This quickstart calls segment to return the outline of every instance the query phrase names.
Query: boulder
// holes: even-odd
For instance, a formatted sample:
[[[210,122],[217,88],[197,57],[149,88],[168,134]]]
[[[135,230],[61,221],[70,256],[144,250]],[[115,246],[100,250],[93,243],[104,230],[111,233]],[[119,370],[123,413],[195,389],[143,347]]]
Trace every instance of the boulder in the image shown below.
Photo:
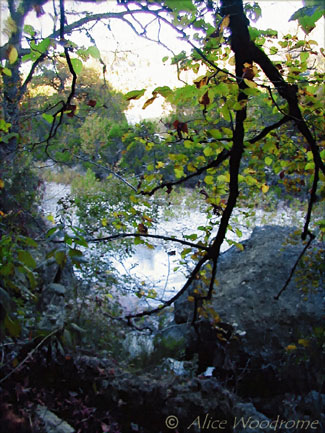
[[[287,287],[278,300],[274,299],[285,283],[304,246],[293,228],[276,226],[264,226],[255,228],[250,238],[242,243],[243,251],[234,246],[220,256],[212,303],[212,307],[220,316],[222,321],[232,325],[245,343],[246,349],[260,355],[282,351],[289,344],[312,333],[313,327],[322,323],[324,318],[324,287],[316,287],[307,296],[293,277]],[[175,309],[174,316],[176,324],[189,323],[192,318],[194,303],[188,301],[188,296],[196,289],[202,289],[202,282],[198,279],[182,297],[175,302]]]

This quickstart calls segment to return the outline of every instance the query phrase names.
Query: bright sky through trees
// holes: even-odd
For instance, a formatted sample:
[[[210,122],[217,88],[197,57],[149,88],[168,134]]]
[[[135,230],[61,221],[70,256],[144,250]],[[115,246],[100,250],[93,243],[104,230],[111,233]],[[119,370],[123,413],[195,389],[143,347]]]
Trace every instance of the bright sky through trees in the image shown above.
[[[108,22],[98,22],[94,27],[91,32],[104,60],[107,65],[107,79],[113,87],[125,93],[134,89],[148,88],[147,97],[151,97],[151,92],[155,87],[163,85],[174,87],[181,84],[177,77],[176,66],[170,65],[170,60],[162,63],[162,58],[166,56],[172,57],[172,53],[162,46],[136,35],[129,25],[121,20],[112,20]],[[258,2],[262,10],[262,17],[257,21],[256,26],[262,29],[272,28],[278,31],[280,37],[286,33],[298,34],[298,29],[297,21],[288,22],[293,13],[302,6],[302,1],[294,0],[290,1],[278,0],[273,1],[263,0]],[[127,112],[128,118],[132,123],[145,118],[156,118],[161,116],[163,112],[162,100],[158,98],[147,110],[142,110],[143,101],[132,101]],[[169,27],[161,27],[160,41],[176,54],[183,50],[188,50],[189,46]],[[94,13],[98,13],[109,10],[114,12],[120,10],[113,0],[109,0],[97,5],[90,5],[86,3],[69,2],[67,9],[77,12],[86,9]],[[30,24],[41,30],[41,34],[44,38],[52,31],[53,22],[48,13],[36,18],[36,12],[31,12],[29,19]],[[324,21],[318,23],[314,31],[309,34],[307,38],[316,40],[320,45],[324,45]],[[71,34],[71,40],[78,44],[91,45],[89,38],[83,32]],[[157,27],[152,26],[152,31],[147,32],[154,40],[157,36]],[[53,4],[45,4],[45,10],[51,14],[53,10]],[[2,4],[2,11],[1,22],[6,18],[7,12]],[[183,74],[181,78],[186,81],[192,79]],[[145,20],[149,22],[151,18],[141,16],[140,20]],[[99,66],[98,61],[92,61],[94,68]],[[6,40],[6,36],[2,34],[2,45]],[[301,29],[299,30],[300,37],[304,37]]]

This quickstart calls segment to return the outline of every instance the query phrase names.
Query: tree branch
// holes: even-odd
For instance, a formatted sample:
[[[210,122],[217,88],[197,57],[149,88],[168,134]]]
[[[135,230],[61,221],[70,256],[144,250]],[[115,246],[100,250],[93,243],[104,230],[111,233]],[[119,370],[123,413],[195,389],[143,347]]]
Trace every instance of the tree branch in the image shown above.
[[[240,164],[244,149],[244,122],[247,112],[246,104],[242,109],[236,112],[236,121],[233,140],[233,146],[230,152],[229,171],[230,171],[229,194],[226,208],[223,213],[217,234],[212,244],[191,273],[185,284],[177,294],[158,308],[127,316],[127,318],[138,318],[149,315],[155,314],[175,302],[191,285],[204,263],[213,259],[213,270],[210,282],[208,296],[212,296],[214,286],[214,282],[221,245],[225,237],[231,215],[236,203],[239,192],[238,187],[238,177],[240,168]],[[235,54],[236,66],[236,75],[239,77],[242,73],[245,62],[252,62],[247,47],[250,41],[246,19],[244,15],[241,0],[223,0],[222,5],[224,8],[224,15],[230,15],[230,27],[232,34],[232,48]],[[237,78],[237,83],[241,91],[247,87],[243,79]],[[247,99],[246,95],[240,91],[238,101]],[[201,299],[206,299],[206,296]],[[194,316],[197,316],[195,311]]]
[[[132,237],[145,238],[159,239],[178,243],[195,248],[202,250],[208,251],[209,247],[184,240],[176,238],[169,236],[159,235],[143,233],[121,233],[105,237],[86,239],[86,243],[93,243],[106,242],[124,238]],[[53,240],[52,243],[64,243],[64,240]]]
[[[316,202],[317,198],[316,194],[319,177],[319,168],[315,166],[313,184],[311,189],[307,212],[306,217],[306,219],[303,232],[301,236],[302,240],[305,240],[309,231],[309,226],[311,218],[312,211],[313,205]]]
[[[293,276],[299,262],[312,242],[315,238],[315,235],[311,234],[313,233],[308,232],[308,234],[310,237],[309,241],[307,243],[297,259],[292,269],[291,270],[290,274],[284,285],[277,295],[273,298],[276,300],[278,300],[282,293],[285,291],[289,284]]]
[[[252,138],[248,140],[250,142],[249,143],[253,144],[265,137],[267,134],[273,130],[278,128],[289,121],[292,120],[290,117],[285,115],[281,120],[271,125],[264,128],[259,134]]]
[[[172,182],[166,182],[157,186],[151,190],[149,191],[141,191],[139,192],[143,195],[147,195],[151,196],[152,195],[158,190],[165,188],[165,187],[170,188],[173,186],[179,185],[194,177],[198,176],[207,170],[211,168],[215,168],[217,167],[224,161],[229,157],[230,153],[231,152],[224,149],[218,156],[217,158],[205,166],[202,167],[195,172],[176,181]]]
[[[136,193],[137,189],[125,179],[113,170],[108,167],[106,167],[93,161],[91,161],[85,158],[83,158],[79,156],[75,156],[75,158],[91,164],[103,169],[107,171],[118,179],[124,183],[134,191],[135,191]]]
[[[208,259],[208,255],[205,255],[197,264],[191,273],[186,282],[180,291],[178,291],[176,295],[175,295],[159,307],[149,310],[144,311],[139,313],[128,315],[126,317],[128,320],[152,315],[161,311],[175,302],[190,286],[194,280],[196,276],[200,270],[202,266]]]
[[[299,107],[297,95],[297,86],[288,84],[283,78],[279,71],[273,64],[266,54],[252,42],[250,44],[250,50],[252,54],[252,60],[256,62],[261,67],[263,71],[276,88],[282,97],[287,100],[289,108],[289,113],[288,115],[292,117],[301,133],[305,138],[310,147],[313,154],[315,164],[325,175],[325,166],[321,159],[318,146],[317,147],[316,141],[312,135],[302,115]]]
[[[21,99],[26,91],[28,85],[31,81],[33,77],[35,71],[37,67],[47,56],[47,54],[46,53],[42,53],[40,57],[34,62],[33,63],[31,68],[26,78],[19,91],[19,100]]]

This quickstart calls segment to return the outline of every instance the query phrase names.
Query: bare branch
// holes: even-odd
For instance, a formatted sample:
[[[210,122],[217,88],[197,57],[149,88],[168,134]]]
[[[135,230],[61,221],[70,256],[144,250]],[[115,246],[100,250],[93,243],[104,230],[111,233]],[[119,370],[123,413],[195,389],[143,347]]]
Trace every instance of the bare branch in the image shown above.
[[[173,304],[190,286],[194,280],[196,276],[200,270],[202,266],[208,259],[208,255],[205,255],[197,264],[191,273],[186,282],[180,291],[178,291],[176,295],[175,295],[167,301],[165,302],[160,306],[156,308],[138,313],[129,315],[126,316],[126,319],[130,320],[128,319],[140,318],[145,316],[149,316],[157,313],[161,311],[167,307]]]
[[[108,167],[102,165],[95,162],[79,156],[75,156],[75,158],[86,162],[98,167],[99,168],[103,169],[114,176],[118,179],[124,183],[134,191],[135,191],[136,193],[137,189],[125,179],[113,170]]]
[[[309,226],[311,218],[312,211],[313,205],[316,202],[317,198],[316,194],[317,190],[317,187],[319,179],[319,169],[316,165],[315,167],[313,183],[311,190],[310,195],[306,217],[306,219],[303,232],[301,236],[302,240],[305,240],[309,231]]]
[[[26,91],[28,85],[31,81],[33,77],[35,71],[38,66],[47,56],[47,54],[46,53],[42,53],[38,59],[33,63],[31,68],[26,78],[19,91],[19,99],[21,99]]]
[[[44,337],[37,345],[34,349],[30,351],[27,355],[14,369],[10,371],[7,375],[0,379],[0,384],[4,382],[6,380],[13,374],[22,367],[45,342],[47,340],[56,334],[60,333],[63,330],[60,328],[54,330]]]
[[[119,233],[114,235],[98,238],[85,239],[87,243],[92,243],[107,242],[119,239],[131,237],[136,238],[134,237],[141,238],[148,238],[157,239],[174,242],[178,243],[198,249],[208,251],[209,247],[191,242],[181,239],[169,236],[159,235],[144,233]],[[64,240],[53,240],[52,243],[64,243]]]
[[[277,295],[273,298],[276,300],[278,300],[281,295],[286,289],[288,286],[301,259],[312,242],[315,238],[315,235],[308,231],[308,234],[310,238],[309,240],[300,254],[291,270],[290,274],[284,285]]]

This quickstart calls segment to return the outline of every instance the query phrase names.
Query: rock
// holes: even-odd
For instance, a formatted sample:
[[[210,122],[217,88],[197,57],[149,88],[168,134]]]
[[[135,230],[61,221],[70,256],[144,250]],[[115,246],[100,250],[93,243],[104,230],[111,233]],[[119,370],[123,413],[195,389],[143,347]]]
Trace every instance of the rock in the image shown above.
[[[222,320],[233,325],[239,334],[244,335],[245,346],[249,351],[260,354],[283,350],[287,345],[310,333],[315,325],[322,323],[324,316],[324,295],[319,287],[304,300],[304,295],[293,278],[278,300],[274,299],[286,281],[296,261],[304,246],[297,236],[294,243],[286,243],[294,230],[287,227],[269,226],[255,228],[250,239],[242,243],[244,247],[243,251],[233,247],[221,255],[218,266],[217,279],[218,283],[215,287],[212,302],[212,307],[220,316]],[[196,288],[201,288],[201,281],[197,281],[180,299],[175,302],[175,322],[179,324],[188,322],[192,319],[193,305],[187,299],[189,294]]]
[[[212,374],[224,385],[234,387],[242,398],[260,398],[266,400],[287,393],[305,394],[314,389],[322,389],[322,366],[324,355],[321,348],[320,337],[316,336],[315,329],[320,329],[324,319],[324,294],[320,286],[306,296],[293,278],[278,300],[274,299],[284,285],[304,246],[298,236],[293,237],[294,229],[275,226],[266,226],[255,229],[250,239],[243,242],[244,251],[233,247],[220,256],[218,267],[217,281],[211,303],[212,309],[219,314],[222,322],[212,325],[208,319],[200,319],[196,324],[196,332],[191,332],[183,326],[191,327],[194,304],[188,301],[188,297],[195,289],[202,290],[202,282],[198,279],[181,298],[175,302],[175,323],[187,338],[186,351],[187,359],[191,359],[194,354],[198,355],[198,373],[204,372],[207,367],[215,367]],[[308,351],[299,341],[308,342],[308,337],[312,337]],[[285,350],[289,344],[295,344],[298,349],[291,352]]]
[[[255,406],[251,403],[246,403],[236,402],[233,408],[234,421],[233,426],[233,433],[265,433],[275,431],[269,428],[271,420],[261,413],[256,410]]]
[[[164,356],[168,357],[170,356],[176,359],[179,358],[183,359],[187,344],[193,331],[185,324],[176,325],[174,324],[160,331],[155,335],[154,342],[155,350],[160,352],[164,354]]]
[[[58,417],[45,406],[38,405],[36,411],[38,418],[41,419],[44,424],[44,428],[46,433],[74,433],[75,429],[73,428],[67,423]]]
[[[77,283],[77,279],[74,273],[72,263],[68,261],[62,268],[58,265],[54,259],[50,258],[42,262],[36,269],[38,276],[39,285],[42,289],[38,301],[38,310],[42,312],[42,316],[40,322],[40,328],[49,330],[58,328],[63,326],[66,320],[67,314],[67,299],[73,295],[73,290]]]

